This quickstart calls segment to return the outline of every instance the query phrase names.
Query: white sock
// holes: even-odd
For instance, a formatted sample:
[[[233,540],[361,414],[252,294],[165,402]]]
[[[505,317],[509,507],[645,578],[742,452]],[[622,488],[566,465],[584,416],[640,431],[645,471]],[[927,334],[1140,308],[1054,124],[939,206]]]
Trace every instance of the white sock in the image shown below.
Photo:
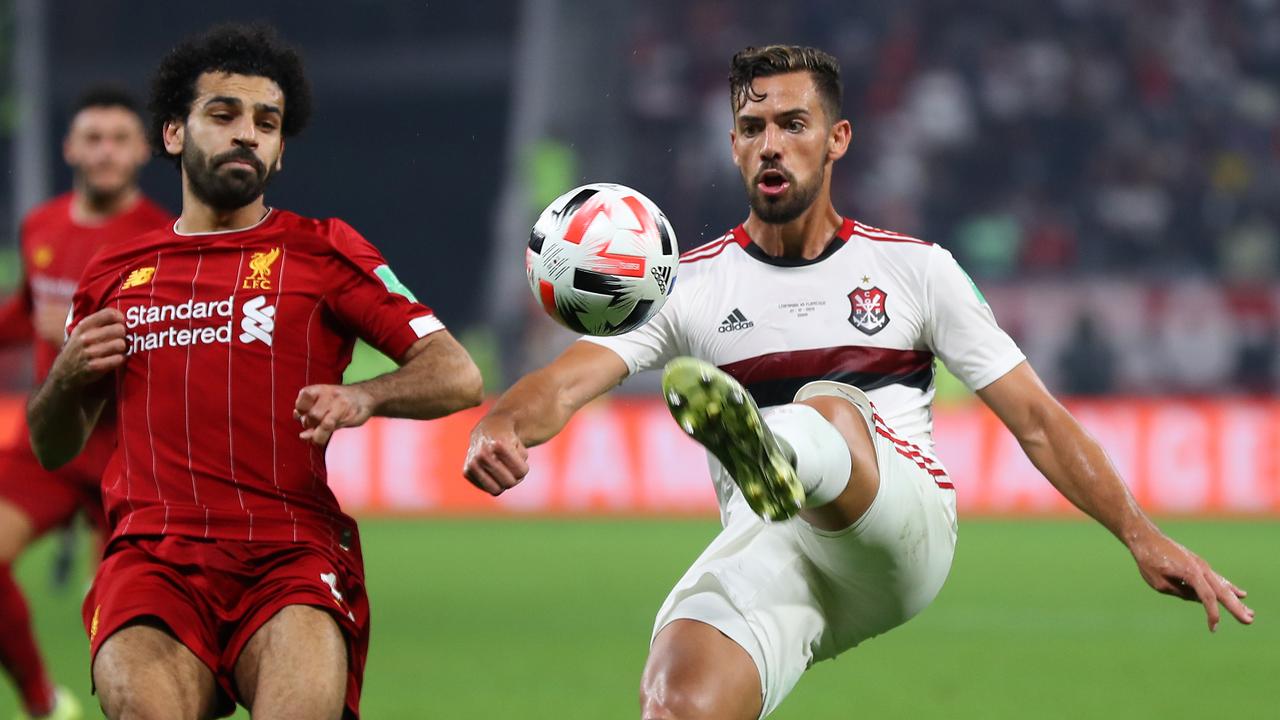
[[[805,507],[817,507],[830,503],[840,495],[848,485],[852,462],[847,443],[839,431],[814,408],[803,404],[794,403],[768,408],[762,411],[762,419],[790,454],[806,496]]]

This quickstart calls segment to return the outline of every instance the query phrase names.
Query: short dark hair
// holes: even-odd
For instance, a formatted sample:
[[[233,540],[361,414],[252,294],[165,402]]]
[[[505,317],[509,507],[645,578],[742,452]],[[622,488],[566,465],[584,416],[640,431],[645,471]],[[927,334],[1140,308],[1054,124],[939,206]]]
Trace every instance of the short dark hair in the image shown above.
[[[80,94],[72,108],[72,117],[89,108],[106,108],[119,107],[141,117],[140,107],[136,99],[130,92],[116,85],[103,84],[88,87]]]
[[[184,121],[189,115],[198,78],[205,72],[218,72],[265,77],[279,85],[286,99],[280,131],[287,137],[296,135],[306,126],[311,113],[311,96],[301,57],[295,49],[283,43],[274,29],[266,24],[224,24],[213,27],[202,35],[189,38],[172,49],[162,60],[152,80],[149,108],[151,115],[150,140],[156,153],[179,160],[165,151],[163,133],[165,124],[172,121]]]
[[[752,92],[752,82],[757,78],[799,72],[809,72],[820,95],[829,121],[833,123],[840,118],[842,97],[839,62],[831,55],[817,48],[791,45],[770,45],[760,48],[748,47],[736,53],[732,58],[729,79],[732,108],[735,115],[748,101],[761,101],[766,96]]]

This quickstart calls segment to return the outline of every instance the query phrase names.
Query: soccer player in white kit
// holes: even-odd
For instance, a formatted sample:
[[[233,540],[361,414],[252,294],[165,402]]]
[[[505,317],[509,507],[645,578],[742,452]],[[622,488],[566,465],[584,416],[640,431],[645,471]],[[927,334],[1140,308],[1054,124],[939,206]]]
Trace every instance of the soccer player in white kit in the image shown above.
[[[831,168],[849,147],[852,126],[840,118],[840,74],[834,57],[813,48],[771,46],[735,54],[730,75],[733,156],[747,186],[751,210],[746,221],[725,236],[682,255],[678,284],[660,314],[638,330],[613,338],[583,338],[546,367],[525,377],[503,395],[474,430],[464,473],[473,484],[495,495],[516,485],[527,473],[527,447],[552,438],[576,410],[638,371],[665,366],[663,393],[678,423],[709,450],[724,529],[678,582],[658,613],[640,695],[643,718],[760,718],[773,711],[811,663],[828,658],[907,621],[935,598],[950,568],[956,537],[955,489],[943,466],[932,454],[933,361],[936,356],[982,398],[1013,432],[1035,465],[1060,492],[1126,543],[1146,581],[1158,591],[1203,603],[1212,630],[1222,605],[1243,624],[1254,615],[1241,601],[1245,593],[1158,529],[1137,506],[1100,447],[1046,390],[1013,341],[999,327],[981,294],[946,249],[839,216],[830,199]]]

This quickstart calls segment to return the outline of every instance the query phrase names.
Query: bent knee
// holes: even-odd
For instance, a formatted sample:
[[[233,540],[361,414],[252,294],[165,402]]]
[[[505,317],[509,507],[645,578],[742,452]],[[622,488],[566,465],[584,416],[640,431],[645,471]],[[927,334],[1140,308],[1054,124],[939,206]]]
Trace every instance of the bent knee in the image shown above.
[[[736,675],[730,667],[725,677],[710,678],[681,673],[659,672],[645,674],[640,694],[641,715],[644,720],[756,720],[761,710],[762,699],[754,675],[748,680],[735,683]]]
[[[852,401],[838,397],[826,395],[820,395],[807,398],[797,402],[813,408],[829,422],[844,434],[866,439],[869,444],[871,440],[866,419],[859,408]]]
[[[642,720],[698,720],[716,717],[717,703],[712,693],[692,687],[663,683],[656,687],[650,687],[650,682],[641,691]]]
[[[185,715],[175,713],[176,708],[169,702],[157,697],[146,689],[121,684],[109,687],[100,686],[97,691],[101,708],[107,720],[172,720],[176,717],[184,717],[197,718],[195,714]]]
[[[854,459],[864,459],[869,456],[874,458],[875,453],[874,440],[866,418],[858,407],[848,400],[832,396],[814,396],[798,402],[813,408],[843,436]]]

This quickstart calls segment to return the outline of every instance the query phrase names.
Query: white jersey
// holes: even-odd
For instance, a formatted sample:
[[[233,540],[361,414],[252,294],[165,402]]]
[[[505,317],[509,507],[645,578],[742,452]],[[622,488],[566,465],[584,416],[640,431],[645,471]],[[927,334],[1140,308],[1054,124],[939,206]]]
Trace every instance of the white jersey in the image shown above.
[[[936,245],[846,219],[822,255],[810,261],[771,258],[752,242],[742,226],[682,256],[675,288],[663,309],[646,325],[620,336],[583,338],[617,352],[632,373],[660,367],[675,356],[690,355],[714,363],[741,382],[761,406],[789,403],[798,389],[809,381],[825,379],[851,384],[867,392],[887,426],[931,452],[935,355],[972,390],[980,390],[1025,360],[1019,348],[998,325],[983,296],[947,250]]]

